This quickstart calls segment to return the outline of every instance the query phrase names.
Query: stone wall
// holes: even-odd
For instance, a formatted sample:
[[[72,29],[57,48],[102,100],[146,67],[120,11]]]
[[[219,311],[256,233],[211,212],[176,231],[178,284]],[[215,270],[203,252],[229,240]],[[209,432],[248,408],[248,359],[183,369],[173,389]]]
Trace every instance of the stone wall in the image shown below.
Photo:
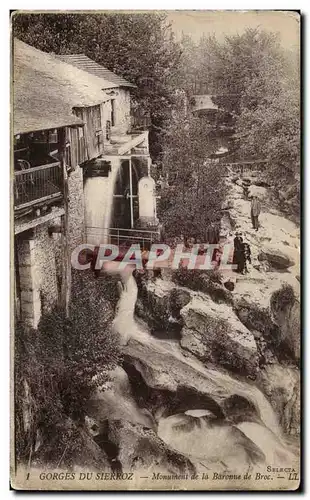
[[[78,166],[70,172],[68,177],[69,205],[69,243],[71,251],[78,245],[85,241],[85,231],[84,208],[83,178],[83,169]]]
[[[35,227],[29,231],[21,232],[16,238],[16,264],[18,268],[15,273],[15,284],[17,298],[16,305],[20,312],[19,317],[30,327],[37,328],[42,313],[48,312],[59,302],[61,290],[63,267],[63,248],[61,232],[49,232],[50,226],[57,226],[60,230],[63,226],[63,217],[57,217],[41,224],[39,218]],[[84,241],[85,232],[84,215],[83,176],[83,171],[79,166],[69,173],[68,179],[69,201],[69,213],[68,220],[69,224],[68,239],[70,252],[78,245]]]
[[[42,313],[50,311],[53,306],[57,303],[59,296],[61,280],[61,234],[49,235],[48,228],[51,225],[61,224],[60,218],[52,220],[46,224],[39,225],[30,233],[21,233],[18,237],[16,243],[17,261],[19,281],[19,293],[21,318],[25,324],[34,328],[37,327]]]

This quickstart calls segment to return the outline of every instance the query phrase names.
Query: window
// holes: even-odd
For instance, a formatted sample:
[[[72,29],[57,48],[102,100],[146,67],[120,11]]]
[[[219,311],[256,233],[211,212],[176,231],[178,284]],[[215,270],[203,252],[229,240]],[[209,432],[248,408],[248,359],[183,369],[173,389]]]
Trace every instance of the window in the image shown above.
[[[55,130],[50,130],[49,133],[49,143],[58,143],[58,133],[57,129],[53,129]]]
[[[93,122],[95,133],[96,140],[95,143],[98,152],[101,152],[103,147],[103,133],[101,123],[101,117],[100,106],[95,106],[93,109]]]
[[[66,142],[65,156],[65,160],[67,167],[71,168],[72,167],[71,156],[71,147],[70,142]]]
[[[84,162],[87,158],[86,148],[85,144],[84,129],[83,127],[78,127],[78,164],[80,164]]]
[[[112,127],[115,126],[116,122],[115,124],[115,99],[111,99],[111,125]]]
[[[96,136],[96,145],[99,151],[101,151],[101,148],[103,144],[103,135],[102,130],[97,130],[95,134]]]
[[[110,121],[106,121],[106,139],[109,140],[110,140],[111,136],[111,123]]]

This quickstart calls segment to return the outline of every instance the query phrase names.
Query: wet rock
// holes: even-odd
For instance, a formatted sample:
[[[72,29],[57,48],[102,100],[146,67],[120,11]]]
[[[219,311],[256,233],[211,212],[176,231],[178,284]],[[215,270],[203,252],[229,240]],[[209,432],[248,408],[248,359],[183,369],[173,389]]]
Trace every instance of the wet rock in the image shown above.
[[[150,408],[156,420],[167,410],[173,414],[193,409],[207,409],[220,418],[222,405],[226,398],[235,394],[243,396],[255,404],[257,411],[265,425],[277,433],[277,427],[270,404],[258,389],[244,378],[240,379],[234,377],[226,370],[221,369],[220,364],[204,364],[188,351],[182,349],[177,342],[159,340],[151,336],[146,332],[140,332],[136,337],[131,339],[123,351],[126,364],[132,368],[135,375],[132,387],[140,387],[139,394],[143,396],[139,403],[140,407],[147,400],[146,408]],[[135,379],[138,371],[140,381]],[[159,417],[155,416],[158,409]],[[129,375],[130,381],[133,376]]]
[[[298,369],[282,366],[276,363],[268,366],[261,370],[257,379],[258,386],[261,387],[264,392],[269,399],[278,417],[284,432],[293,435],[299,434],[300,428],[300,377]]]
[[[185,456],[166,445],[153,431],[138,424],[134,424],[120,420],[109,423],[108,438],[110,442],[114,443],[118,450],[117,458],[121,465],[124,471],[143,471],[143,470],[158,472],[163,472],[173,474],[194,474],[196,470],[191,461]]]
[[[235,282],[234,281],[229,279],[230,280],[228,280],[223,283],[225,288],[230,291],[230,292],[234,290],[235,286]]]
[[[135,311],[137,315],[145,320],[152,328],[159,329],[164,329],[169,328],[169,317],[171,316],[170,301],[171,294],[175,294],[175,287],[172,282],[165,280],[155,280],[157,281],[148,280],[143,285],[139,293],[139,299],[136,305]],[[174,299],[172,297],[172,304]]]
[[[263,247],[258,256],[258,259],[261,261],[267,260],[271,265],[273,267],[277,269],[286,269],[295,265],[295,262],[291,255],[288,253],[287,249],[284,245],[280,246],[279,245],[275,246],[269,245]]]
[[[212,270],[208,271],[181,269],[174,272],[173,277],[173,281],[184,287],[190,288],[191,290],[203,292],[211,297],[214,302],[232,304],[232,293],[224,287],[223,281],[223,277],[220,272]]]
[[[155,428],[155,422],[153,417],[150,412],[138,406],[132,394],[131,386],[126,372],[120,367],[116,367],[110,374],[110,380],[100,387],[95,390],[87,404],[87,414],[88,418],[93,419],[99,431],[106,420],[122,420],[140,424],[150,428]]]
[[[190,301],[191,300],[191,296],[189,292],[183,289],[174,288],[171,292],[170,295],[169,300],[169,304],[171,312],[174,318],[178,318],[180,314],[181,309],[187,305]]]
[[[248,195],[249,197],[250,198],[254,196],[256,196],[261,200],[267,199],[269,194],[267,189],[264,187],[260,187],[255,185],[251,185],[253,186],[250,186]]]
[[[258,354],[254,337],[252,333],[241,323],[228,306],[216,304],[207,297],[201,298],[196,296],[181,312],[183,319],[184,325],[181,332],[182,337],[181,342],[182,347],[187,349],[204,362],[210,362],[219,364],[235,372],[248,375],[255,377],[258,367]]]
[[[193,417],[183,414],[178,414],[162,419],[159,423],[158,432],[160,437],[168,444],[174,448],[190,457],[190,458],[198,468],[202,463],[212,469],[219,467],[227,468],[231,471],[239,467],[245,468],[250,465],[264,462],[264,454],[260,452],[259,448],[250,440],[234,425],[229,421],[216,421],[212,419],[201,417]]]

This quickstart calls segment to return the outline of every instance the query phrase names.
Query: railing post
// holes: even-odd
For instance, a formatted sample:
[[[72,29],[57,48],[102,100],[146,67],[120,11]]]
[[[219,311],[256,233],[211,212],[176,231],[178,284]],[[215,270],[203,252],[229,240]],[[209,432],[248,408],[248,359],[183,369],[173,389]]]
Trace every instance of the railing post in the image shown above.
[[[135,227],[134,226],[133,219],[133,198],[132,179],[132,166],[131,159],[129,159],[129,174],[130,192],[130,208],[131,224],[131,228]]]
[[[64,206],[63,227],[62,239],[63,257],[62,267],[63,271],[62,275],[61,294],[61,304],[64,309],[66,317],[69,317],[69,307],[71,287],[71,264],[68,238],[69,240],[68,230],[69,226],[68,211],[69,207],[68,190],[68,176],[65,158],[66,138],[65,129],[58,129],[58,146],[59,158],[62,171],[63,191]]]

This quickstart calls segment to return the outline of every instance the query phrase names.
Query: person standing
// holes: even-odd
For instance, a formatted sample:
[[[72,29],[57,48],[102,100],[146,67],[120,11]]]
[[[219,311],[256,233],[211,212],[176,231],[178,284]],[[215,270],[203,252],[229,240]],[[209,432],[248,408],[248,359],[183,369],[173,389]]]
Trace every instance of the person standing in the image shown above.
[[[242,247],[241,256],[242,254],[241,263],[241,273],[244,274],[249,272],[248,270],[247,263],[248,261],[250,265],[251,263],[251,251],[250,246],[248,243],[244,242],[242,243]]]
[[[261,209],[261,205],[259,200],[258,200],[257,196],[254,195],[252,199],[251,206],[251,218],[253,227],[257,232],[259,227],[259,223],[258,219],[260,214]]]
[[[237,232],[235,237],[234,240],[234,249],[233,264],[237,264],[237,272],[241,272],[242,270],[242,248],[243,240],[241,232]]]
[[[207,226],[206,235],[206,243],[211,244],[218,244],[219,242],[219,230],[218,225],[216,225],[212,222]]]

